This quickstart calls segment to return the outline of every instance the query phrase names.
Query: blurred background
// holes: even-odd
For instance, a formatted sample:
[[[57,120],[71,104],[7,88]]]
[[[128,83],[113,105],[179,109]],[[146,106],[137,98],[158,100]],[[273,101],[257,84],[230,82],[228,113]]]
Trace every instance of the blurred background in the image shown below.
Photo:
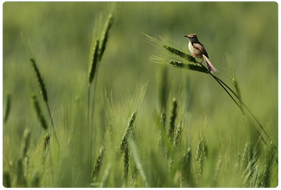
[[[200,138],[202,134],[197,127],[199,122],[206,131],[209,142],[214,142],[214,147],[218,148],[220,142],[234,144],[238,147],[243,147],[251,135],[244,124],[241,112],[216,82],[208,75],[197,72],[175,68],[151,62],[150,58],[155,55],[165,57],[170,56],[166,51],[149,43],[144,33],[154,37],[160,35],[171,45],[188,53],[188,40],[183,36],[192,33],[197,33],[199,40],[207,49],[211,62],[220,72],[214,74],[231,86],[231,79],[233,72],[228,63],[231,62],[237,78],[243,101],[263,125],[276,145],[278,138],[278,6],[277,2],[263,3],[234,3],[178,2],[174,3],[130,2],[107,3],[87,2],[79,3],[73,2],[65,3],[45,2],[40,3],[30,2],[26,3],[12,2],[4,2],[3,7],[3,103],[5,106],[7,94],[11,95],[11,111],[9,121],[4,131],[4,135],[10,136],[15,144],[20,144],[23,131],[25,126],[29,126],[35,134],[40,134],[40,130],[30,99],[32,93],[40,94],[29,59],[28,50],[22,39],[21,34],[31,42],[38,66],[45,82],[49,97],[51,109],[58,127],[65,125],[63,111],[72,106],[77,99],[86,99],[87,91],[87,80],[93,31],[97,31],[99,35],[103,29],[104,22],[98,23],[99,19],[106,21],[108,14],[112,12],[115,19],[105,53],[99,67],[96,92],[95,122],[104,125],[105,99],[105,93],[112,94],[113,102],[124,102],[128,94],[134,94],[138,85],[147,83],[148,87],[139,111],[137,122],[138,131],[142,136],[153,139],[150,130],[153,126],[153,110],[159,111],[159,85],[162,69],[167,67],[168,76],[167,85],[169,92],[168,108],[172,103],[173,96],[178,99],[180,107],[184,106],[186,110],[183,115],[187,118],[184,127],[185,133],[189,130],[195,132],[191,137],[185,134],[191,146],[194,138]],[[6,157],[11,158],[17,154],[12,152]],[[37,142],[34,134],[32,142]],[[102,145],[102,137],[97,141]]]

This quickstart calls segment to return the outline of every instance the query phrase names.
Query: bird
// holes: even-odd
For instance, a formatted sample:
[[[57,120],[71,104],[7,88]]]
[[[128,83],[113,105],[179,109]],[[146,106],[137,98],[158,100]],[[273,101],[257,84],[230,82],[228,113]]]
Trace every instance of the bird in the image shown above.
[[[202,59],[202,61],[200,63],[201,65],[204,59],[206,62],[207,66],[210,73],[218,72],[218,71],[212,64],[209,59],[208,53],[207,52],[204,46],[199,41],[196,33],[187,35],[183,36],[185,37],[189,40],[189,44],[188,47],[190,52],[193,57]]]

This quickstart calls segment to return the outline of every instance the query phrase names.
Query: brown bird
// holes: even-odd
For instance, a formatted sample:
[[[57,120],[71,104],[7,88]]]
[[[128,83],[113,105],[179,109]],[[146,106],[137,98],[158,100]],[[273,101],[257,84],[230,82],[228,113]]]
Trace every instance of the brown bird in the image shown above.
[[[219,71],[212,65],[212,64],[209,59],[208,53],[207,52],[204,46],[199,41],[197,37],[197,34],[192,34],[188,35],[183,36],[187,38],[188,38],[189,42],[189,46],[188,44],[189,50],[192,56],[198,58],[202,59],[202,61],[200,63],[201,65],[204,59],[206,62],[207,66],[210,73],[217,72]]]

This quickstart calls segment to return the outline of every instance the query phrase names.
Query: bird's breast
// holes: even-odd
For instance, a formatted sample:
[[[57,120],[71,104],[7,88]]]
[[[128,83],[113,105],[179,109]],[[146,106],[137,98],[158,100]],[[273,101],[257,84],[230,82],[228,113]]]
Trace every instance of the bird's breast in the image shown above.
[[[202,56],[202,54],[198,49],[194,48],[191,42],[189,42],[189,45],[188,45],[190,53],[195,55],[195,57],[201,58]]]

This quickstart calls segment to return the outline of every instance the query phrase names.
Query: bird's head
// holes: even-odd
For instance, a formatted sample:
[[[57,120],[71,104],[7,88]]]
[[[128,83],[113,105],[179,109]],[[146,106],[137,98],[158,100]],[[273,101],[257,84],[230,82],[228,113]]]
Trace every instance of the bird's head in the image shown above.
[[[183,36],[187,38],[189,38],[187,39],[191,42],[197,42],[198,41],[197,36],[197,34],[195,33],[193,34]]]

